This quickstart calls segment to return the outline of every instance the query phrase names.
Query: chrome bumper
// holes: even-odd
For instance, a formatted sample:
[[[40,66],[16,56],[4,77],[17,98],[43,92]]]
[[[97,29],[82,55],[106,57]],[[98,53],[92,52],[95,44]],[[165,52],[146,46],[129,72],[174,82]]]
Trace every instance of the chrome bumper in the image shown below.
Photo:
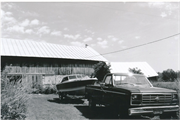
[[[168,112],[174,112],[179,111],[179,105],[174,105],[170,106],[156,106],[146,107],[142,107],[130,108],[129,111],[129,116],[137,115],[146,114],[162,114]]]

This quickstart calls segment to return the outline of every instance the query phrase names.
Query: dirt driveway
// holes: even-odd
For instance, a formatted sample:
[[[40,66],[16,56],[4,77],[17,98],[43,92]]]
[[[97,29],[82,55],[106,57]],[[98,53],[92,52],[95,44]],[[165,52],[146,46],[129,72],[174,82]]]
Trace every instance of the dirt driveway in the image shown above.
[[[79,120],[84,119],[82,120],[91,119],[114,119],[114,116],[111,110],[107,108],[103,107],[96,107],[93,111],[89,109],[88,105],[88,101],[85,99],[75,99],[69,98],[63,101],[59,101],[58,96],[59,95],[50,94],[52,95],[45,95],[31,94],[30,97],[28,104],[27,120]],[[155,117],[156,120],[160,119],[157,117]],[[141,119],[139,118],[134,118],[137,119]],[[154,118],[150,118],[150,119],[154,119]]]

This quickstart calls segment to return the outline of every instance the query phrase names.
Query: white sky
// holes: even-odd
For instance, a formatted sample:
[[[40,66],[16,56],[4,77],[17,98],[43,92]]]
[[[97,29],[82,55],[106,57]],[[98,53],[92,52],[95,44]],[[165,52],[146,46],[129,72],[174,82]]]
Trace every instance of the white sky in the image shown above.
[[[81,46],[83,47],[87,44],[101,54],[124,49],[156,40],[180,33],[180,3],[176,2],[172,3],[168,2],[110,2],[103,3],[97,2],[86,3],[82,2],[50,2],[46,3],[38,2],[34,3],[23,2],[5,3],[5,2],[1,4],[1,37],[25,40],[30,40],[53,43],[67,45]],[[172,69],[176,71],[180,69],[179,62],[180,50],[178,49],[180,44],[180,36],[175,36],[156,43],[112,54],[105,55],[103,56],[111,62],[139,62],[144,61],[148,63],[158,72],[168,69]]]

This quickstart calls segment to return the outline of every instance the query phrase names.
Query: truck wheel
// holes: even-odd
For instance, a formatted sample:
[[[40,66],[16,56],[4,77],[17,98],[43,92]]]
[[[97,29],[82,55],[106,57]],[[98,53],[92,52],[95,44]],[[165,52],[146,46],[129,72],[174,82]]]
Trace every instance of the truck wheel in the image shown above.
[[[60,101],[63,100],[63,97],[62,93],[59,93],[59,99]]]
[[[129,117],[128,112],[128,108],[127,110],[126,106],[123,106],[119,107],[117,111],[118,111],[117,116],[118,119],[128,119]]]
[[[160,115],[160,118],[163,119],[172,119],[170,118],[177,119],[178,118],[177,113],[179,112],[171,112],[169,113],[168,113]]]
[[[90,98],[89,101],[89,107],[91,108],[95,108],[96,106],[96,104],[92,98]]]

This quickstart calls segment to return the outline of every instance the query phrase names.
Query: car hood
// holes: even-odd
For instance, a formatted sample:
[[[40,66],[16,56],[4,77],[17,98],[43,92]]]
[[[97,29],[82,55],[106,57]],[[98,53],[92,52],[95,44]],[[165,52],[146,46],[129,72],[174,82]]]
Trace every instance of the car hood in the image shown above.
[[[125,85],[127,86],[115,86],[120,89],[125,89],[131,92],[146,93],[170,93],[175,92],[177,91],[169,89],[157,87],[153,87],[141,86],[143,85],[139,86],[131,86]]]

